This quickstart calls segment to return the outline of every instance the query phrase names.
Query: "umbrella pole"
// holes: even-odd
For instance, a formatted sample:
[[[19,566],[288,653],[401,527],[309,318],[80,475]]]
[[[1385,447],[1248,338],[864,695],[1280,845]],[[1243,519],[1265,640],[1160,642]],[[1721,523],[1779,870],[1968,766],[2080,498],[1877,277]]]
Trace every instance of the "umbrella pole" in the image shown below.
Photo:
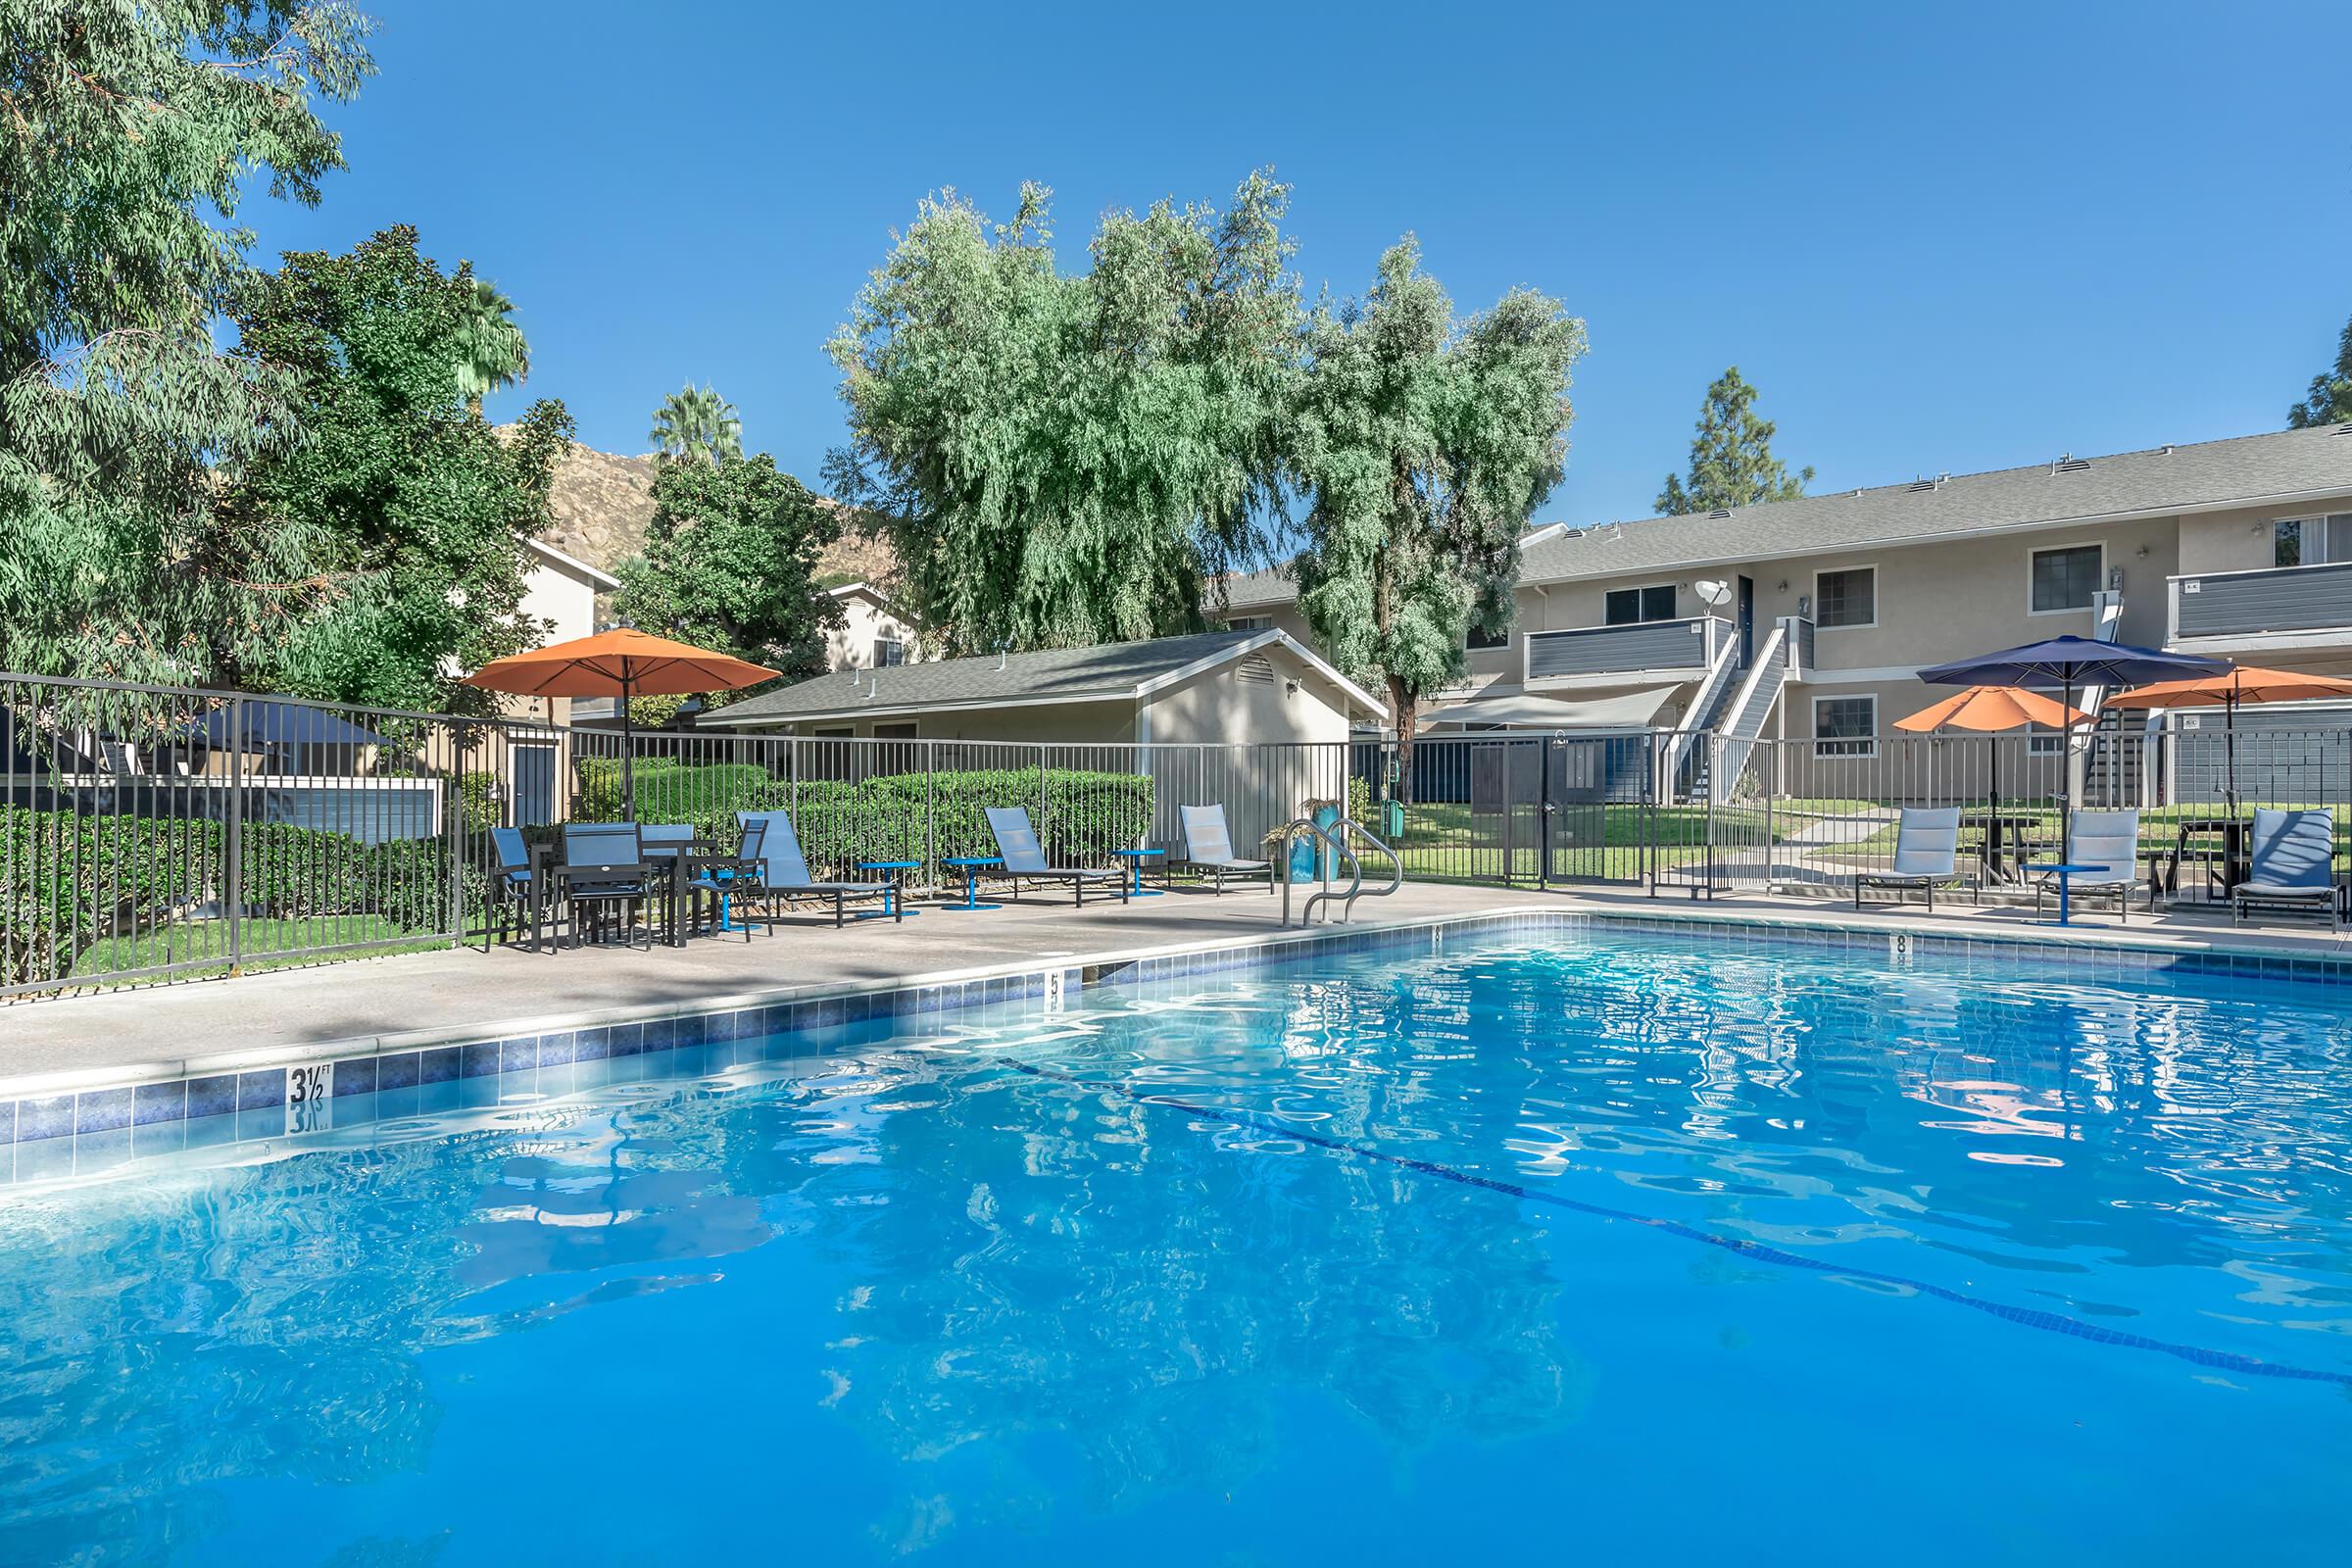
[[[2234,745],[2234,711],[2237,700],[2233,692],[2225,695],[2225,718],[2227,772],[2226,804],[2229,816],[2234,819],[2238,809],[2238,796],[2235,785]]]
[[[2062,733],[2061,760],[2061,862],[2071,861],[2071,792],[2075,756],[2071,738],[2072,730],[2071,718],[2074,684],[2071,669],[2063,682],[2060,717]]]
[[[624,820],[636,821],[633,770],[633,736],[630,707],[632,679],[628,672],[628,664],[624,659],[622,666],[620,713],[624,802]]]

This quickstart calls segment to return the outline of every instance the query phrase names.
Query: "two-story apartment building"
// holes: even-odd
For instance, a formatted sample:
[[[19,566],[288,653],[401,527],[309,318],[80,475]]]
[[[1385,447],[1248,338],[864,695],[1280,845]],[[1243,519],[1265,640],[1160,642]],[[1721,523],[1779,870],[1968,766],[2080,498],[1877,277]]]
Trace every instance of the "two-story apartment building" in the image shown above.
[[[2333,673],[2352,672],[2352,426],[2252,436],[1838,492],[1714,513],[1581,528],[1542,526],[1523,539],[1515,625],[1469,651],[1471,682],[1427,715],[1432,728],[1683,729],[1817,739],[1819,755],[1869,755],[1896,719],[1946,694],[1916,679],[1920,666],[2067,632]],[[1276,569],[1228,584],[1229,619],[1307,635],[1288,574]]]

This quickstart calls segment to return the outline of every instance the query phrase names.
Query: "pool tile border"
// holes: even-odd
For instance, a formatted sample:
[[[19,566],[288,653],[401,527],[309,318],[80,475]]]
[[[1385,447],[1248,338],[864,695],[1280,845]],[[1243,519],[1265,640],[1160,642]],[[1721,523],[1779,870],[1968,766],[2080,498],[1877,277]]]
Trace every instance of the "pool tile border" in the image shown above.
[[[1083,987],[1175,989],[1206,976],[1266,969],[1312,956],[1444,953],[1449,946],[1606,932],[1660,932],[1716,945],[1862,953],[1898,964],[1927,956],[2005,974],[2056,966],[2117,980],[2174,973],[2352,986],[2352,956],[2181,947],[2166,943],[2000,931],[1931,932],[1811,914],[1526,907],[1384,924],[1236,938],[1124,955],[1082,956],[969,977],[923,976],[905,983],[776,999],[732,998],[711,1011],[605,1019],[549,1019],[462,1040],[445,1034],[378,1037],[375,1047],[295,1062],[0,1099],[0,1185],[48,1177],[50,1159],[24,1159],[26,1150],[88,1138],[126,1141],[120,1157],[194,1143],[198,1131],[242,1142],[323,1128],[318,1102],[333,1104],[332,1123],[343,1126],[460,1105],[473,1081],[540,1075],[561,1094],[605,1063],[605,1080],[720,1070],[747,1060],[790,1058],[844,1042],[825,1039],[859,1026],[968,1007],[1019,1004],[1047,1011]],[[660,1055],[660,1070],[616,1065]]]

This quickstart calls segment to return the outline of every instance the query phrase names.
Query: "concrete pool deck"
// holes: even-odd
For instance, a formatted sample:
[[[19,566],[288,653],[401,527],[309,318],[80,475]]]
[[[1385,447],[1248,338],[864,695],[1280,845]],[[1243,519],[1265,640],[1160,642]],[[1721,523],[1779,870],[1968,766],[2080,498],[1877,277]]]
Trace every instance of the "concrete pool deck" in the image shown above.
[[[1001,973],[1053,960],[1069,969],[1120,961],[1161,950],[1278,937],[1282,900],[1243,888],[1218,897],[1195,891],[1082,909],[1037,900],[975,913],[919,906],[906,921],[855,921],[841,930],[811,913],[751,940],[699,938],[682,949],[529,951],[460,949],[81,996],[24,1001],[0,1007],[0,1099],[402,1048],[511,1025],[694,1011],[723,996],[792,997]],[[2116,925],[2112,912],[2088,915],[2061,932],[2015,908],[1876,905],[1859,913],[1838,899],[1745,896],[1691,901],[1673,891],[1653,898],[1638,890],[1531,890],[1422,883],[1356,905],[1356,929],[1527,908],[1943,935],[1982,935],[2152,950],[2352,958],[2352,936],[2311,924],[2232,929],[2226,914],[2182,909]]]

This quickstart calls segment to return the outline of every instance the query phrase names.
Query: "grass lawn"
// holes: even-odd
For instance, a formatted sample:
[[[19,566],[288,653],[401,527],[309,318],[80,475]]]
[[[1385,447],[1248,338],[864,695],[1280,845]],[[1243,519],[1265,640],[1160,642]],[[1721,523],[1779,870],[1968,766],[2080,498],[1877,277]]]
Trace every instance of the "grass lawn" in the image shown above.
[[[298,966],[319,960],[307,950],[350,944],[363,945],[374,956],[447,948],[447,940],[416,933],[375,914],[301,919],[249,919],[242,922],[243,972]],[[225,921],[192,921],[128,936],[104,939],[82,952],[74,965],[74,976],[95,978],[120,971],[175,963],[198,963],[202,966],[179,971],[181,977],[193,978],[227,973],[229,951],[228,927]]]

